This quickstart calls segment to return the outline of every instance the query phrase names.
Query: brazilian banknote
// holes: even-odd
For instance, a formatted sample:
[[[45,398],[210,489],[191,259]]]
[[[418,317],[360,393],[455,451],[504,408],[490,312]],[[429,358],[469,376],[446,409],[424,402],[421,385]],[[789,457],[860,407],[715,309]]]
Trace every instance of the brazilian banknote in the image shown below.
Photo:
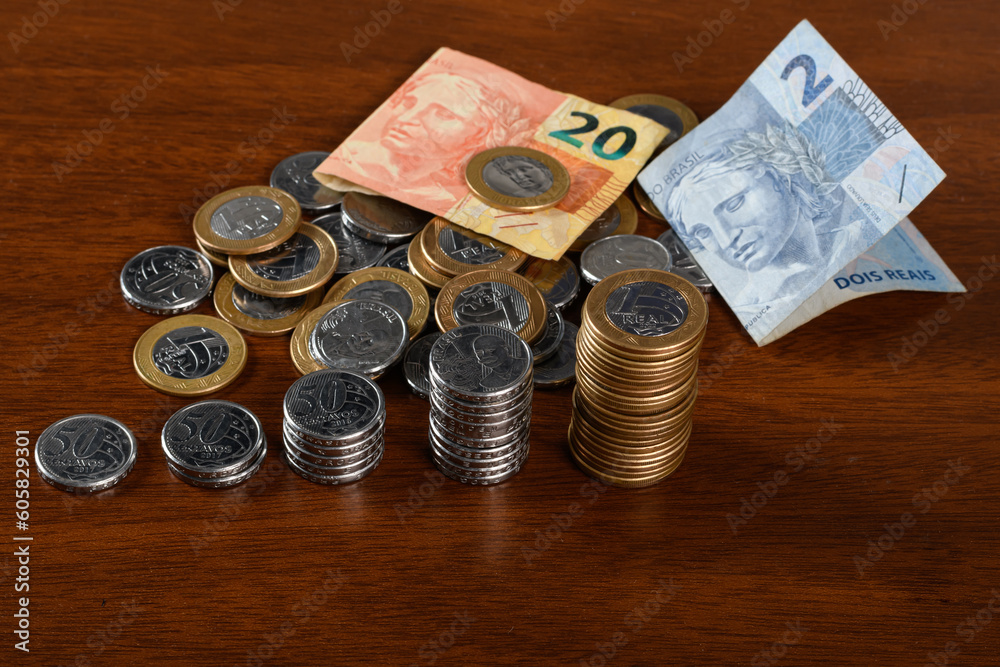
[[[803,20],[780,44],[721,109],[669,148],[640,173],[638,181],[666,217],[758,345],[765,345],[840,303],[868,293],[896,289],[963,291],[961,284],[910,222],[900,222],[944,179],[944,172],[809,22]]]

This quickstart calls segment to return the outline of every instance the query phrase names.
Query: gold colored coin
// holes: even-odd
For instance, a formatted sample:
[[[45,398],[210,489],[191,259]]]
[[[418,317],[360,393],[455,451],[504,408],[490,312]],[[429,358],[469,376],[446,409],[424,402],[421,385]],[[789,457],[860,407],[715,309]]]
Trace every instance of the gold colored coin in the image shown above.
[[[619,415],[603,417],[589,406],[587,397],[576,389],[573,394],[573,419],[587,424],[592,430],[622,441],[633,440],[636,446],[645,446],[640,443],[654,442],[669,437],[691,421],[697,392],[693,390],[683,403],[665,413],[666,417],[656,416],[657,421],[651,422],[644,418],[632,418],[631,422],[627,416]]]
[[[437,297],[435,305],[435,318],[442,333],[464,324],[492,324],[513,331],[530,344],[534,343],[544,334],[546,322],[546,304],[539,290],[525,277],[508,271],[486,269],[463,274],[448,282]]]
[[[270,250],[250,255],[230,255],[229,260],[230,271],[237,282],[255,293],[271,297],[290,297],[311,292],[323,286],[334,274],[339,258],[336,244],[327,232],[311,224],[303,223],[292,237]]]
[[[633,193],[640,208],[647,214],[655,219],[665,223],[668,222],[666,217],[658,208],[637,180],[633,187]]]
[[[324,303],[361,299],[367,299],[388,305],[396,310],[406,321],[411,341],[421,334],[429,316],[430,299],[426,288],[422,282],[413,275],[399,269],[384,267],[372,267],[351,273],[337,281],[330,289],[323,300]]]
[[[440,273],[430,266],[420,247],[422,234],[430,227],[428,225],[409,245],[407,251],[407,261],[410,272],[428,287],[439,290],[450,280],[449,276]]]
[[[635,207],[624,193],[611,206],[595,219],[571,245],[568,251],[575,252],[581,252],[592,242],[609,236],[635,233],[638,223],[638,217]]]
[[[247,356],[246,344],[240,332],[232,325],[218,318],[202,315],[186,314],[164,320],[150,327],[138,340],[133,351],[133,365],[140,379],[149,386],[163,393],[178,396],[200,396],[222,389],[236,380],[245,367]]]
[[[223,267],[228,269],[228,255],[214,251],[204,246],[199,239],[195,238],[198,250],[204,254],[209,259],[211,263],[217,266]]]
[[[594,453],[613,458],[617,457],[630,462],[648,463],[666,458],[675,451],[692,427],[692,422],[690,418],[678,423],[672,430],[661,435],[638,440],[631,436],[621,437],[599,429],[577,415],[572,419],[578,434],[584,434],[592,442],[588,443],[600,449]]]
[[[277,246],[292,236],[301,223],[301,208],[297,201],[289,194],[281,190],[265,186],[246,186],[232,189],[214,196],[199,208],[195,215],[193,225],[195,236],[205,248],[228,255],[244,255],[262,252]]]
[[[296,325],[321,303],[321,292],[315,291],[294,297],[284,298],[269,297],[256,294],[237,283],[232,273],[225,273],[219,281],[213,293],[215,310],[223,320],[250,334],[260,336],[278,336],[294,329]]]
[[[670,466],[685,453],[689,440],[691,429],[690,423],[668,443],[661,446],[655,455],[631,455],[623,451],[606,448],[592,435],[585,433],[580,422],[573,421],[573,426],[577,449],[586,453],[590,463],[597,467],[604,468],[611,472],[622,473],[645,474],[654,473]]]
[[[648,397],[640,398],[631,398],[622,395],[621,390],[603,387],[588,375],[583,366],[577,366],[577,385],[590,397],[591,401],[606,405],[612,410],[624,415],[635,416],[652,416],[666,411],[682,403],[694,386],[698,375],[694,373],[679,386],[653,398]]]
[[[668,467],[656,473],[645,475],[619,475],[607,470],[600,470],[578,455],[574,438],[573,430],[571,425],[569,435],[570,449],[575,461],[584,473],[609,485],[625,488],[642,488],[654,485],[667,477],[675,471],[683,461],[682,455]]]
[[[568,194],[570,186],[570,175],[565,166],[553,157],[539,150],[517,146],[504,146],[481,151],[471,159],[466,168],[466,181],[471,191],[483,202],[497,209],[519,212],[530,212],[554,207]]]
[[[427,225],[418,239],[423,256],[434,270],[441,274],[451,276],[461,275],[476,270],[490,269],[515,271],[529,259],[527,254],[504,243],[462,227],[440,217],[435,217]]]
[[[306,315],[296,326],[292,334],[290,342],[290,352],[294,367],[303,375],[328,368],[313,357],[309,349],[309,338],[322,317],[339,304],[339,302],[323,303]]]

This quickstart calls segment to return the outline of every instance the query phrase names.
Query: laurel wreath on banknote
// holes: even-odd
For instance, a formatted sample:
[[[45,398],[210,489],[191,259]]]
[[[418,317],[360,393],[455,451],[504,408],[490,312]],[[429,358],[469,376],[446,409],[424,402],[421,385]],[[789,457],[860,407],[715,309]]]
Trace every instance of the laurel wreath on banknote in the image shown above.
[[[731,162],[732,166],[738,168],[748,168],[761,163],[769,165],[783,175],[792,176],[801,173],[815,188],[817,195],[826,196],[835,191],[839,184],[829,179],[825,167],[824,157],[820,150],[795,128],[790,125],[784,130],[769,124],[765,133],[747,132],[744,139],[732,142],[728,147],[732,155]]]

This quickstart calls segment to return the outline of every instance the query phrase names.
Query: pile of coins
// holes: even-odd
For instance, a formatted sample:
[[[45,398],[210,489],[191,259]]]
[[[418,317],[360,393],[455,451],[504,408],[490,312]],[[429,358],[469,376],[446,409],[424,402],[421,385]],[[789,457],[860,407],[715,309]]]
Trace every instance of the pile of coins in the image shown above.
[[[259,469],[265,460],[267,449],[266,435],[259,419],[248,409],[238,404],[222,400],[205,400],[186,406],[173,414],[164,425],[161,436],[161,445],[170,471],[179,479],[196,487],[218,489],[233,487],[250,479]]]
[[[689,281],[664,271],[641,269],[620,272],[600,282],[589,295],[582,310],[582,324],[577,339],[577,384],[573,398],[573,412],[568,434],[572,454],[582,471],[611,485],[634,488],[652,485],[670,475],[683,461],[692,427],[692,415],[696,397],[698,356],[707,325],[707,307],[704,297]]]
[[[528,455],[531,413],[533,357],[531,349],[523,339],[507,329],[490,325],[469,324],[457,327],[441,335],[432,345],[429,358],[429,397],[431,402],[429,437],[433,462],[444,475],[463,483],[477,485],[497,484],[511,478],[521,469]]]
[[[371,473],[379,464],[383,456],[386,415],[384,396],[380,388],[368,378],[356,373],[328,369],[314,372],[304,376],[291,385],[284,398],[283,439],[283,458],[291,469],[305,479],[319,484],[336,485],[357,481]]]

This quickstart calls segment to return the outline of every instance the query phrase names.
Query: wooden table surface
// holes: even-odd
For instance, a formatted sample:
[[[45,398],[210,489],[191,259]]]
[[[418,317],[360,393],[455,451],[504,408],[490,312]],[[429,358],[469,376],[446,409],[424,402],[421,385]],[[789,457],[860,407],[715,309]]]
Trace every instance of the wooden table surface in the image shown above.
[[[802,2],[741,0],[689,3],[546,0],[461,7],[441,0],[348,2],[11,0],[0,11],[2,76],[0,147],[5,207],[0,248],[9,276],[4,282],[2,494],[8,509],[1,557],[3,664],[85,665],[576,664],[996,665],[1000,660],[998,365],[996,180],[1000,86],[996,10],[989,2]],[[194,244],[188,214],[214,185],[265,184],[276,162],[302,150],[331,150],[442,44],[489,60],[542,84],[601,103],[641,91],[667,94],[686,102],[703,119],[720,107],[802,17],[809,19],[926,148],[934,147],[947,177],[911,217],[959,278],[978,290],[961,296],[893,292],[847,303],[765,348],[756,348],[722,300],[712,300],[693,435],[684,465],[667,481],[646,490],[606,489],[575,469],[566,445],[571,390],[537,392],[529,462],[514,479],[495,488],[470,488],[435,476],[426,438],[428,404],[410,393],[398,370],[381,382],[389,405],[385,460],[371,477],[343,489],[314,485],[289,472],[278,459],[282,395],[296,378],[285,339],[248,338],[250,359],[240,380],[215,396],[244,404],[261,417],[271,443],[267,466],[252,485],[222,492],[193,489],[168,473],[157,439],[164,420],[187,401],[160,395],[141,383],[131,368],[132,344],[159,318],[125,307],[116,284],[126,259],[154,244]],[[114,490],[86,499],[59,492],[30,473],[30,530],[14,528],[15,431],[36,435],[57,418],[81,412],[104,413],[126,422],[141,440],[136,469]],[[30,597],[30,654],[14,649],[20,597]],[[351,43],[374,13],[388,23],[361,49]],[[702,50],[679,70],[673,56],[700,38]],[[941,309],[950,319],[930,336],[920,330]],[[14,549],[30,544],[30,574],[23,576]],[[639,233],[656,236],[662,228],[643,217]],[[893,369],[889,354],[913,355]]]

